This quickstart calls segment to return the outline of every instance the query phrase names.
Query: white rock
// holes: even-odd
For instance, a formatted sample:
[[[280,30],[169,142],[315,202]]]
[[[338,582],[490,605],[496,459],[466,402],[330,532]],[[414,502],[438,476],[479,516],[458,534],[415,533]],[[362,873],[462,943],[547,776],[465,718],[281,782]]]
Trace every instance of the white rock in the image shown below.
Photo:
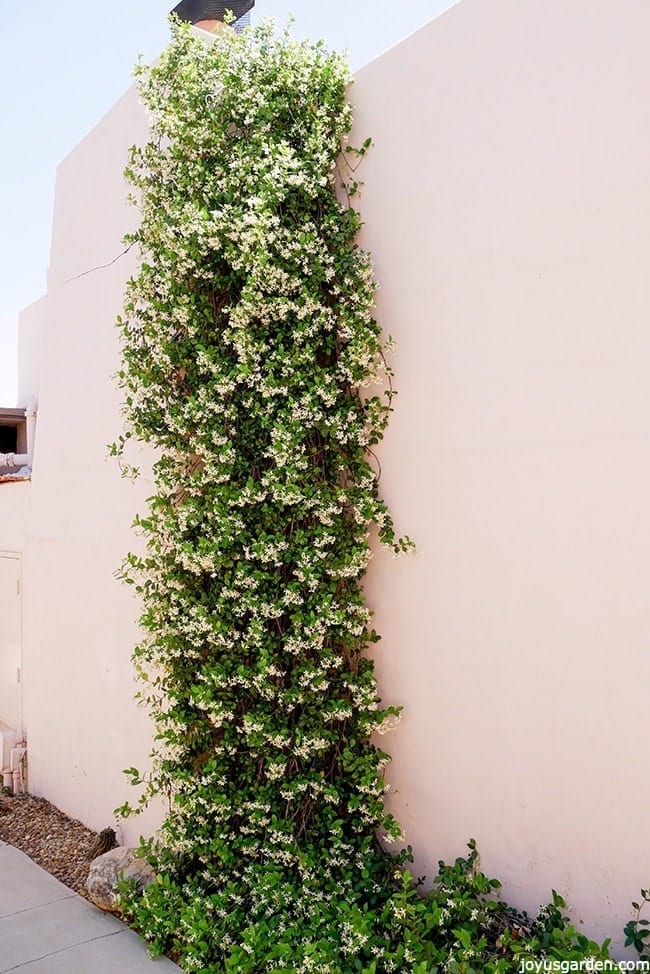
[[[141,889],[155,881],[155,873],[146,860],[136,856],[136,849],[128,847],[118,847],[98,857],[92,863],[86,884],[90,899],[101,909],[111,912],[120,912],[118,883],[122,880],[134,880]]]

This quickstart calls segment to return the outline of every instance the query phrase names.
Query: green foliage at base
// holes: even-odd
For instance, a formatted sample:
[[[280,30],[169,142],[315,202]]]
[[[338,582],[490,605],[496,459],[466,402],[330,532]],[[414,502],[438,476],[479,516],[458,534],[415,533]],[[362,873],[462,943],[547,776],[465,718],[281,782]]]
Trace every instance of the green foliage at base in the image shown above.
[[[562,899],[554,892],[553,901],[532,918],[507,906],[498,896],[500,884],[480,872],[475,845],[470,842],[470,854],[451,865],[440,864],[434,887],[424,894],[405,867],[378,851],[369,858],[366,875],[336,889],[315,886],[288,885],[286,872],[266,875],[269,892],[276,899],[272,911],[258,908],[254,898],[233,901],[234,888],[212,889],[164,872],[159,881],[142,894],[126,892],[124,902],[130,920],[149,942],[153,953],[169,952],[186,970],[208,974],[253,974],[264,971],[294,972],[317,971],[326,974],[383,974],[389,972],[472,974],[495,974],[520,971],[524,962],[544,958],[550,961],[608,960],[608,943],[598,945],[577,932],[566,918]]]
[[[642,915],[645,908],[650,902],[650,889],[642,889],[640,902],[636,901],[631,904],[635,913],[634,917],[626,924],[624,931],[625,935],[625,945],[635,949],[643,961],[650,961],[650,945],[648,941],[650,937],[650,921],[647,917]]]
[[[126,435],[154,445],[158,457],[148,512],[136,521],[146,540],[146,554],[127,556],[124,574],[143,600],[143,640],[134,655],[159,742],[150,775],[130,770],[134,783],[147,783],[142,802],[164,795],[170,810],[156,844],[146,847],[159,879],[142,894],[124,893],[131,920],[157,951],[171,951],[189,972],[266,972],[508,971],[527,953],[567,958],[607,954],[578,935],[562,917],[559,899],[531,922],[496,899],[496,887],[477,868],[476,853],[441,869],[432,891],[424,895],[406,868],[408,855],[391,858],[382,846],[401,837],[399,825],[385,809],[383,769],[389,757],[373,743],[400,715],[380,701],[369,650],[377,641],[363,589],[372,532],[396,553],[409,550],[410,540],[398,538],[380,492],[371,448],[381,439],[394,397],[380,327],[372,315],[375,285],[370,258],[355,242],[361,221],[349,202],[356,188],[352,169],[369,146],[349,147],[348,71],[344,61],[321,46],[296,42],[267,25],[207,44],[177,23],[172,43],[153,68],[140,68],[140,91],[151,116],[151,142],[133,150],[128,174],[141,212],[140,229],[130,238],[143,257],[138,275],[130,283],[122,320]]]

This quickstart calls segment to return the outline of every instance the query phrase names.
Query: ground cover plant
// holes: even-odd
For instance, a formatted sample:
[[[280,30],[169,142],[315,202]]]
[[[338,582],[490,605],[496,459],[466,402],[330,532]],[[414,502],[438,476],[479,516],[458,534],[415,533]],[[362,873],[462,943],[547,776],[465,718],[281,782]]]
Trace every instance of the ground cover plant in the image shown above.
[[[120,374],[128,426],[116,453],[131,435],[156,447],[155,491],[138,525],[147,540],[146,555],[128,555],[123,573],[143,599],[143,639],[134,656],[156,726],[158,745],[151,774],[129,769],[135,783],[146,784],[143,801],[162,794],[170,805],[159,839],[142,847],[157,869],[158,881],[142,893],[125,890],[125,910],[155,951],[169,951],[189,972],[262,972],[509,971],[526,955],[571,958],[608,955],[569,926],[559,897],[532,920],[498,900],[498,884],[480,873],[476,850],[441,871],[426,896],[408,870],[409,851],[392,856],[384,850],[401,836],[399,824],[385,811],[383,770],[389,757],[373,743],[400,715],[381,704],[369,650],[378,639],[362,590],[372,531],[398,554],[411,548],[408,538],[399,538],[380,492],[372,448],[382,437],[394,397],[380,326],[372,315],[375,286],[371,259],[356,243],[360,220],[352,205],[355,167],[370,145],[347,146],[352,117],[346,94],[350,79],[344,59],[319,44],[298,43],[268,24],[206,43],[176,22],[171,44],[154,67],[138,69],[141,94],[152,118],[150,143],[134,149],[127,174],[141,212],[140,228],[129,240],[142,254],[139,272],[129,285],[121,326],[124,364]]]

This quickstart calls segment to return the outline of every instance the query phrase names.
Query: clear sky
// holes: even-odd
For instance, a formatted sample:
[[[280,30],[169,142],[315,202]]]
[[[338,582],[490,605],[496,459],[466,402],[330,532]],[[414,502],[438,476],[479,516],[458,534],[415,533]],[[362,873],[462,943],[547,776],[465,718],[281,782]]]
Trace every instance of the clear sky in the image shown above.
[[[130,85],[133,64],[140,53],[150,60],[165,46],[169,35],[166,17],[175,0],[116,0],[94,3],[77,0],[35,0],[4,5],[0,30],[0,124],[3,150],[0,154],[0,406],[15,405],[16,320],[19,310],[38,298],[45,291],[56,166]],[[452,5],[455,0],[355,0],[257,0],[254,17],[273,16],[284,22],[291,13],[295,18],[295,35],[326,39],[331,47],[348,50],[352,67],[358,68]]]

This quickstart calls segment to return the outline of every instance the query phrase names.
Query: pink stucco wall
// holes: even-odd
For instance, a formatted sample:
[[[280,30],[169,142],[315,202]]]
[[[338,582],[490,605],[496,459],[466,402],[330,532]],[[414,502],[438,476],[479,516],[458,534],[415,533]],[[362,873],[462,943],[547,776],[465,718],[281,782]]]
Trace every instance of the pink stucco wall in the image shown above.
[[[485,867],[501,876],[514,902],[535,908],[554,886],[568,897],[582,930],[594,936],[620,935],[638,891],[650,881],[649,783],[643,767],[650,667],[650,504],[650,179],[650,63],[647,56],[650,7],[644,0],[491,0],[466,0],[360,72],[354,88],[358,141],[370,134],[377,143],[362,167],[364,242],[376,255],[379,318],[398,343],[393,359],[399,396],[381,456],[384,489],[402,530],[416,538],[419,554],[400,563],[380,554],[373,565],[368,589],[384,639],[378,651],[380,682],[388,702],[405,704],[404,723],[384,744],[392,753],[393,804],[417,853],[418,873],[431,872],[439,857],[455,857],[470,836],[479,841]]]
[[[30,788],[96,829],[114,824],[113,809],[134,795],[121,770],[132,765],[146,766],[152,735],[145,712],[137,707],[130,655],[138,639],[137,606],[132,591],[114,578],[125,553],[139,543],[131,533],[131,521],[150,490],[145,478],[136,484],[122,478],[117,462],[108,458],[108,446],[121,431],[120,399],[113,377],[120,364],[115,319],[121,308],[124,282],[135,266],[131,254],[110,263],[125,250],[121,240],[137,216],[126,204],[122,175],[128,145],[146,136],[146,122],[134,90],[128,93],[59,167],[47,297],[20,326],[23,372],[41,363],[38,394],[39,406],[30,513],[24,546],[24,721],[28,736]],[[125,823],[122,838],[130,843],[157,824],[157,814]]]

